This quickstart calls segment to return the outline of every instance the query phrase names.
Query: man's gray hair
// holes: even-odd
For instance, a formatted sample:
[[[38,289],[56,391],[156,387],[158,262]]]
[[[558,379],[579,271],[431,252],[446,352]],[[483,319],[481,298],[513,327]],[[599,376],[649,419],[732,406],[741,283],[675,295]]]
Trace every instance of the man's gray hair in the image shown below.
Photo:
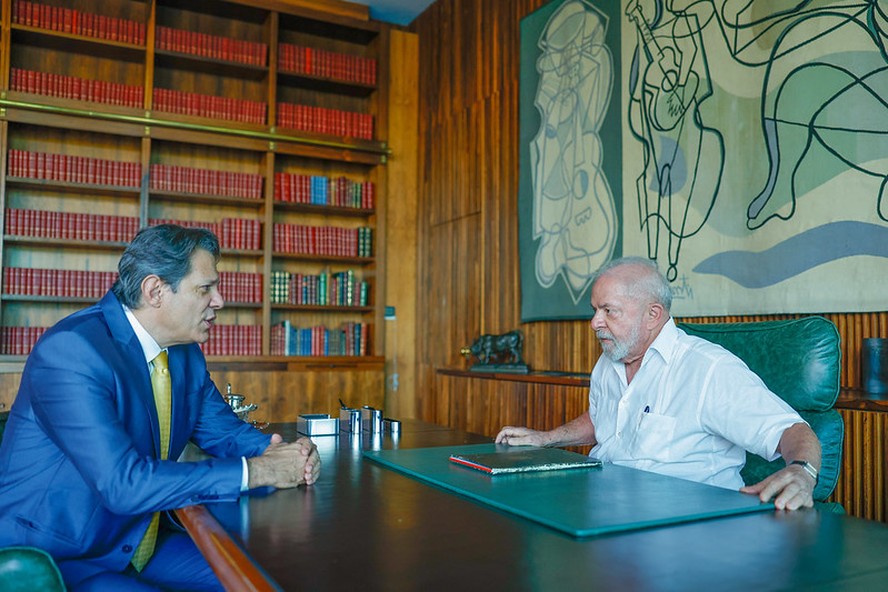
[[[139,231],[127,247],[118,264],[118,278],[111,289],[121,303],[131,309],[138,309],[142,304],[141,283],[149,275],[157,275],[176,292],[181,280],[191,272],[191,257],[197,249],[202,249],[210,253],[217,262],[220,256],[220,249],[218,239],[211,231],[201,228],[188,228],[171,224],[163,224],[145,228]]]
[[[640,274],[636,281],[626,287],[631,296],[636,298],[647,297],[662,305],[667,313],[670,312],[672,300],[672,291],[668,281],[660,271],[655,261],[643,257],[633,256],[628,256],[609,261],[600,268],[593,277],[592,287],[602,276],[615,269],[627,266],[643,267],[647,273]]]

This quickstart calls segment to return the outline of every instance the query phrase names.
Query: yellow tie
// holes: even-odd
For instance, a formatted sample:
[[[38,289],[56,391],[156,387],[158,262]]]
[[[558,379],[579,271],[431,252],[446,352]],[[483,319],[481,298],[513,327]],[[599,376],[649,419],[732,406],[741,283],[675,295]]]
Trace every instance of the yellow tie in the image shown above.
[[[160,458],[165,461],[168,457],[171,415],[171,382],[168,367],[168,356],[167,351],[163,349],[153,361],[154,366],[151,376],[152,387],[159,420],[160,438]],[[136,570],[141,572],[153,553],[155,547],[159,523],[159,512],[154,512],[150,524],[132,559],[132,563]]]

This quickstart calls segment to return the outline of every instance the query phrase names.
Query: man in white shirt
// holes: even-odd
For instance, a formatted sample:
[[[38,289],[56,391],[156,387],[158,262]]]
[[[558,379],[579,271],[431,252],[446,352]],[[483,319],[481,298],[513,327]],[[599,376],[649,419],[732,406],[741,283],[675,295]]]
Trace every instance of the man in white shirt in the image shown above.
[[[590,455],[605,461],[756,494],[764,501],[774,499],[775,508],[793,510],[814,505],[812,496],[821,460],[820,443],[811,429],[789,405],[767,389],[763,382],[737,357],[719,346],[678,330],[670,315],[671,289],[653,261],[631,257],[612,261],[599,271],[592,287],[593,327],[604,352],[590,375],[589,412],[548,432],[506,425],[498,434],[495,442],[513,445],[558,446],[593,445]],[[740,474],[747,450],[772,461],[782,455],[788,466],[756,484],[744,487]]]

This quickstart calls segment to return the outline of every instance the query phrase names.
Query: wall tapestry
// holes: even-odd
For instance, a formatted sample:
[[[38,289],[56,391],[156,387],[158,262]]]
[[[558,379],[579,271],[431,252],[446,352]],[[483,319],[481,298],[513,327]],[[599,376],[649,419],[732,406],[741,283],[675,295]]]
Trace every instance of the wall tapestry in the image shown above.
[[[590,275],[606,260],[623,255],[641,255],[656,260],[673,286],[676,316],[880,311],[888,308],[888,4],[885,0],[831,1],[771,0],[555,0],[521,22],[521,134],[519,216],[523,321],[589,317]]]

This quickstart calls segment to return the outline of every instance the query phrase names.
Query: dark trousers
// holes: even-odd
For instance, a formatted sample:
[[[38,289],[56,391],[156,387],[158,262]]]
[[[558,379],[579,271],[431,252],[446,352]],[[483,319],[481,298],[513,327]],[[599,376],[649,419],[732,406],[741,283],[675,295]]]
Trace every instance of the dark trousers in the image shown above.
[[[187,533],[161,528],[154,553],[140,574],[131,565],[123,572],[103,572],[78,582],[67,582],[70,592],[83,592],[92,591],[99,592],[112,591],[143,592],[162,590],[176,590],[192,592],[213,591],[220,591],[224,589],[208,564]]]

